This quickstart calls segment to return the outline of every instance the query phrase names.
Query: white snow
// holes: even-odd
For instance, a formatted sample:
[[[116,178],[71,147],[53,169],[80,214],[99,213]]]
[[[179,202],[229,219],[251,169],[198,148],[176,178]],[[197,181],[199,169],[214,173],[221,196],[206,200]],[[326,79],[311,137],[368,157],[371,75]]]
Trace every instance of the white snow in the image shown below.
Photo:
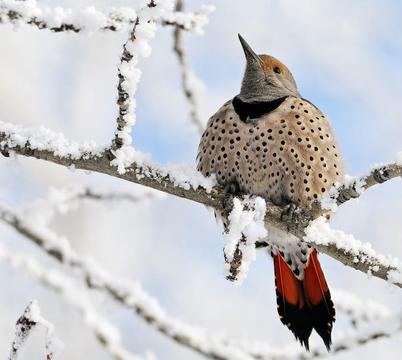
[[[369,322],[389,317],[392,313],[387,307],[371,299],[363,300],[351,293],[340,289],[331,289],[331,294],[336,307],[337,311],[342,311],[349,315],[349,316],[353,321],[358,322],[362,321]]]
[[[186,30],[194,31],[199,34],[203,34],[203,27],[207,24],[209,20],[208,15],[216,10],[214,5],[202,5],[199,11],[192,13],[175,12],[167,13],[163,15],[163,20],[169,22],[178,24],[182,26]]]
[[[388,280],[393,283],[402,284],[402,263],[396,258],[379,254],[373,249],[371,243],[364,243],[354,238],[352,234],[347,234],[340,230],[331,229],[327,221],[324,217],[319,217],[310,224],[305,230],[305,234],[304,241],[308,243],[320,245],[335,245],[337,249],[342,250],[355,256],[354,261],[368,264],[370,272],[379,271],[379,266],[396,269],[388,272]]]
[[[230,275],[230,263],[233,259],[234,254],[238,245],[242,254],[242,258],[236,283],[239,284],[246,278],[251,262],[255,260],[256,255],[255,242],[267,236],[267,231],[264,224],[264,218],[266,210],[266,205],[265,200],[259,197],[247,198],[242,201],[234,197],[233,204],[233,208],[229,216],[229,225],[224,235],[224,250],[226,261],[225,265],[226,275]],[[244,234],[245,241],[241,241]]]
[[[105,145],[98,146],[94,141],[80,143],[67,140],[63,134],[54,132],[43,127],[35,128],[25,128],[0,121],[0,133],[6,134],[5,139],[0,141],[0,146],[5,146],[12,152],[13,148],[20,147],[24,147],[28,142],[31,149],[44,150],[48,151],[57,156],[64,157],[71,160],[86,159],[98,156],[109,146]],[[137,174],[138,179],[142,176],[150,176],[161,180],[165,177],[169,177],[174,185],[186,189],[202,187],[209,192],[217,184],[214,176],[206,178],[192,167],[184,164],[169,164],[162,166],[152,160],[150,155],[138,151],[131,147],[127,146],[118,150],[122,156],[112,161],[112,165],[118,166],[123,173],[129,165],[134,164],[144,168],[142,173]]]
[[[236,360],[251,360],[255,359],[247,351],[238,345],[240,343],[235,339],[231,340],[226,336],[217,334],[194,325],[186,323],[167,314],[156,299],[145,292],[139,282],[114,276],[109,273],[105,268],[92,259],[83,257],[76,253],[71,247],[66,245],[63,239],[45,226],[38,224],[26,224],[25,220],[10,210],[6,211],[2,205],[0,211],[0,217],[10,219],[16,216],[19,223],[24,227],[29,226],[28,230],[36,237],[40,238],[44,249],[51,252],[60,252],[66,266],[82,271],[82,277],[90,282],[93,287],[113,297],[117,297],[120,303],[137,314],[144,319],[151,319],[150,325],[158,329],[163,329],[167,336],[174,338],[183,338],[193,347],[208,353],[213,353],[224,358]],[[77,290],[77,285],[69,278],[55,270],[43,269],[34,259],[12,254],[0,246],[0,259],[7,262],[14,268],[23,270],[32,276],[39,277],[49,286],[63,293],[63,297],[73,306],[87,307],[86,293],[81,287]],[[250,225],[247,234],[252,237],[257,235],[264,231],[259,224],[265,213],[265,203],[261,200],[249,202],[256,205],[254,211],[257,221],[256,225]],[[106,335],[112,339],[116,338],[110,327],[103,328],[99,318],[93,317],[90,312],[86,324],[106,333],[108,328],[111,332]]]
[[[157,6],[150,8],[146,5],[147,1],[143,2],[138,11],[120,11],[113,9],[113,19],[121,18],[126,19],[139,15],[139,23],[136,27],[136,40],[128,43],[126,47],[133,57],[130,62],[123,62],[120,67],[120,72],[125,78],[122,85],[129,95],[128,112],[124,116],[124,121],[128,124],[117,134],[123,141],[123,147],[114,151],[115,158],[110,164],[116,166],[119,173],[125,173],[132,164],[147,166],[144,172],[137,173],[138,178],[148,175],[161,179],[167,175],[176,185],[185,189],[203,187],[209,192],[216,183],[214,177],[206,179],[196,171],[188,166],[174,165],[160,166],[152,161],[149,156],[135,149],[132,145],[131,130],[135,123],[135,113],[136,103],[134,97],[141,74],[137,66],[139,58],[150,56],[151,50],[148,42],[155,34],[156,30],[155,21],[161,20],[165,17],[170,21],[176,21],[190,28],[190,24],[195,29],[199,29],[206,21],[207,14],[212,11],[213,7],[203,7],[199,12],[192,14],[174,13],[172,0],[157,1]],[[43,127],[37,128],[22,128],[8,123],[0,122],[0,132],[8,135],[0,143],[12,151],[14,147],[24,146],[29,143],[30,149],[47,150],[57,156],[64,157],[72,160],[85,159],[99,155],[106,149],[106,145],[99,146],[93,141],[81,143],[67,140],[63,134],[54,132]],[[62,23],[75,20],[79,25],[87,24],[89,16],[94,27],[103,26],[106,18],[104,14],[91,7],[85,9],[78,15],[70,9],[54,8],[40,8],[35,0],[24,1],[4,0],[0,5],[0,14],[4,22],[4,15],[10,10],[20,13],[25,21],[34,17],[39,20],[47,21],[54,26],[58,26]]]
[[[208,22],[208,15],[214,10],[214,6],[208,5],[203,5],[198,11],[187,13],[173,11],[173,4],[172,0],[156,1],[157,6],[150,9],[146,6],[149,1],[143,1],[137,9],[130,7],[113,7],[99,10],[93,6],[88,6],[78,10],[72,10],[71,8],[40,6],[36,0],[28,0],[24,1],[12,0],[2,0],[0,4],[0,15],[2,23],[11,22],[16,25],[25,24],[34,19],[39,22],[45,23],[48,28],[57,27],[67,24],[72,25],[82,33],[92,34],[96,31],[102,30],[108,27],[113,27],[119,31],[134,23],[139,12],[155,21],[174,23],[183,26],[186,30],[198,33],[202,33],[202,29]],[[11,20],[7,15],[10,10],[20,15],[19,20]]]
[[[322,209],[328,210],[332,212],[336,212],[338,206],[336,201],[339,195],[339,190],[343,187],[347,188],[352,186],[359,195],[360,195],[365,191],[364,187],[366,183],[365,180],[365,176],[361,177],[357,177],[348,175],[345,175],[343,181],[337,183],[322,197],[320,202]]]
[[[54,269],[45,268],[40,265],[34,258],[23,255],[11,253],[9,250],[0,245],[0,259],[4,261],[17,270],[22,271],[33,277],[62,295],[63,299],[80,313],[85,324],[94,331],[95,334],[103,339],[104,346],[114,358],[118,358],[122,360],[141,360],[141,358],[128,352],[122,347],[120,337],[119,331],[96,311],[95,307],[88,295],[86,289],[79,285],[71,278]],[[60,346],[60,341],[53,341],[53,325],[41,317],[39,309],[35,301],[26,309],[26,316],[34,322],[39,323],[47,328],[47,342],[46,347],[53,355],[55,350]]]
[[[125,113],[119,117],[124,121],[125,125],[122,129],[116,131],[116,135],[122,140],[122,147],[113,151],[115,158],[111,161],[111,165],[116,166],[119,173],[124,174],[129,166],[135,162],[138,162],[139,153],[132,145],[132,140],[131,133],[136,121],[136,101],[135,96],[141,76],[141,72],[138,67],[138,62],[141,57],[149,57],[151,54],[151,48],[148,41],[154,37],[157,29],[155,22],[166,20],[172,22],[177,22],[195,30],[199,32],[200,28],[207,22],[207,14],[214,9],[211,7],[203,7],[200,12],[192,17],[179,13],[173,12],[173,1],[158,1],[156,6],[151,8],[145,5],[138,11],[138,24],[135,28],[135,38],[131,38],[131,28],[127,36],[128,41],[125,45],[125,49],[131,57],[128,61],[122,61],[119,66],[119,73],[124,79],[121,83],[121,88],[128,95],[124,102]]]
[[[13,341],[10,353],[9,360],[17,360],[20,354],[20,351],[32,332],[37,326],[38,324],[46,328],[45,358],[49,360],[53,360],[56,353],[62,350],[63,346],[63,343],[53,335],[54,325],[41,316],[41,312],[37,301],[33,299],[25,309],[23,314],[17,321],[16,326],[15,337]],[[6,250],[0,245],[0,258],[9,262],[12,266],[17,267],[24,263],[24,259],[22,259],[18,256],[12,254]],[[32,260],[25,259],[30,265],[34,264]]]
[[[120,83],[122,91],[126,93],[125,102],[119,106],[124,107],[124,114],[119,113],[119,117],[125,124],[122,129],[116,130],[115,134],[123,143],[122,147],[113,151],[115,158],[111,162],[112,165],[117,166],[117,170],[120,174],[124,174],[129,166],[137,160],[137,152],[132,146],[132,141],[131,132],[136,120],[136,104],[135,95],[137,90],[137,86],[141,77],[141,72],[137,66],[139,61],[140,57],[149,57],[151,53],[151,48],[148,41],[155,36],[156,30],[155,20],[158,20],[158,16],[165,11],[173,8],[173,1],[157,2],[156,6],[151,8],[147,7],[145,3],[138,16],[138,23],[135,28],[135,37],[132,36],[132,29],[129,29],[126,37],[128,40],[124,46],[125,51],[130,55],[124,59],[122,57],[118,70]],[[120,75],[124,79],[121,81]]]
[[[328,210],[335,213],[338,207],[337,202],[336,200],[339,194],[339,184],[335,184],[320,200],[321,208],[325,210]]]
[[[71,159],[89,158],[99,155],[105,148],[105,146],[98,146],[94,141],[90,141],[82,143],[67,140],[62,133],[56,133],[42,126],[35,128],[25,128],[0,121],[0,133],[3,133],[7,135],[5,139],[0,141],[0,146],[6,146],[11,150],[16,147],[24,147],[28,142],[31,149],[44,150],[54,153],[54,155]]]

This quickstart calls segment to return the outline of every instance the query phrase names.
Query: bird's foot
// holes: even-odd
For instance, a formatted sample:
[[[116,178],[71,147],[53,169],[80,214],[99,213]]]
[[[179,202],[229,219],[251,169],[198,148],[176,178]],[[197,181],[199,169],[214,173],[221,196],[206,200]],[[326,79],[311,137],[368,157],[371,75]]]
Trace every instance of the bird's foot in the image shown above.
[[[231,195],[235,195],[240,193],[240,188],[237,182],[231,182],[227,184],[226,184],[224,188],[224,192],[227,194]]]
[[[298,207],[293,203],[289,203],[291,204],[286,205],[284,209],[281,214],[281,221],[286,223],[287,227],[287,230],[290,231],[291,227],[298,223],[299,221],[299,214]]]

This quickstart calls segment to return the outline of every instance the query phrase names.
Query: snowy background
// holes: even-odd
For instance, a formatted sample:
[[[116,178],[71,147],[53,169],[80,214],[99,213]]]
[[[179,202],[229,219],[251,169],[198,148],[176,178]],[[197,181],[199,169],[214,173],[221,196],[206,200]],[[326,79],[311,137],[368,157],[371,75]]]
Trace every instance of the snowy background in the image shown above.
[[[200,90],[200,111],[205,122],[224,102],[238,93],[245,60],[236,35],[239,31],[258,53],[268,53],[282,60],[292,71],[302,95],[314,103],[331,118],[351,175],[359,175],[375,163],[392,161],[402,146],[402,110],[399,102],[402,92],[402,27],[400,19],[402,4],[395,1],[272,1],[245,1],[220,0],[203,35],[185,34],[185,43],[192,66],[203,84]],[[113,273],[140,280],[146,290],[156,297],[170,314],[217,332],[269,342],[276,346],[296,345],[292,335],[279,321],[276,310],[272,261],[261,251],[241,287],[236,287],[224,279],[221,229],[216,224],[213,216],[204,206],[166,195],[162,200],[152,200],[136,204],[125,202],[106,203],[86,202],[76,209],[53,219],[52,228],[68,237],[77,251],[92,256]],[[54,34],[24,26],[15,31],[8,25],[0,27],[0,115],[2,121],[31,126],[43,125],[78,141],[92,139],[99,143],[107,142],[115,128],[117,68],[125,33],[97,33],[93,35]],[[188,118],[188,107],[181,90],[177,61],[172,51],[172,28],[161,28],[152,43],[153,55],[141,63],[143,74],[138,91],[138,114],[133,136],[134,147],[150,153],[157,161],[194,164],[199,137]],[[6,357],[13,335],[15,321],[32,298],[38,299],[43,316],[55,324],[57,336],[66,344],[61,359],[108,359],[89,329],[83,326],[79,315],[50,290],[0,262],[0,358]],[[351,201],[339,210],[333,225],[371,243],[380,252],[402,257],[402,182],[398,179],[367,192],[359,201]],[[102,175],[76,172],[44,162],[23,158],[11,160],[0,157],[0,201],[17,208],[47,196],[51,187],[58,188],[74,185],[90,185],[97,189],[135,189],[135,185]],[[96,301],[102,313],[121,328],[125,347],[141,355],[151,349],[159,359],[201,359],[199,355],[182,348],[146,325],[141,320],[99,294]],[[378,279],[372,279],[325,256],[320,256],[330,288],[348,290],[363,299],[380,301],[398,314],[402,309],[402,296],[399,290]],[[336,359],[354,359],[400,358],[400,338],[399,334],[391,339],[377,341],[353,351],[338,355]],[[35,255],[43,263],[53,267],[59,266],[8,227],[0,223],[0,240],[12,249]],[[119,5],[130,5],[130,1],[59,0],[40,3],[73,7]],[[340,317],[334,328],[334,338],[341,336],[348,323]],[[203,1],[187,1],[187,10],[197,9]],[[321,343],[315,335],[311,342]]]

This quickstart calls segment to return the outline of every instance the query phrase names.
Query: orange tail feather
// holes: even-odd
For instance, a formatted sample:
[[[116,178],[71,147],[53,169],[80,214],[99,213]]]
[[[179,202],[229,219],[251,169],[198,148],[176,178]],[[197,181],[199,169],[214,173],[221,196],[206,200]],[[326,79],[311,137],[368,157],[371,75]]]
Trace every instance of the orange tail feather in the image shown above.
[[[277,300],[278,312],[282,323],[288,327],[299,341],[303,345],[308,349],[309,347],[308,340],[311,334],[313,327],[312,321],[309,316],[304,298],[301,281],[296,278],[292,271],[283,259],[281,255],[277,254],[274,258],[275,274],[275,280]]]
[[[335,319],[335,311],[327,284],[317,257],[317,253],[314,249],[311,254],[305,271],[303,280],[298,280],[280,254],[274,256],[275,277],[278,311],[281,320],[293,333],[298,340],[309,350],[309,338],[314,327],[323,340],[328,350],[331,344],[331,336],[332,326]]]
[[[313,250],[310,255],[308,265],[305,270],[303,284],[305,299],[309,306],[312,320],[314,325],[314,328],[323,340],[328,350],[329,350],[332,342],[331,335],[333,324],[335,320],[335,310],[325,278],[318,259],[316,250]]]

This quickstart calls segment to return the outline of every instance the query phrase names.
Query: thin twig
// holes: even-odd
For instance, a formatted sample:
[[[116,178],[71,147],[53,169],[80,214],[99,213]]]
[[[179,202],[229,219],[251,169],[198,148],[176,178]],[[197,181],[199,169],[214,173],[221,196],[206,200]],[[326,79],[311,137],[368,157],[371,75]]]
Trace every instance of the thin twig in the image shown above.
[[[168,316],[156,301],[143,291],[140,285],[131,281],[117,278],[109,274],[93,261],[89,262],[81,257],[70,248],[68,243],[48,229],[35,228],[35,224],[27,223],[18,215],[9,209],[0,206],[0,220],[9,225],[26,238],[36,244],[49,255],[66,265],[80,270],[85,277],[88,288],[99,290],[109,295],[120,304],[128,308],[157,330],[181,345],[189,348],[210,359],[225,360],[246,359],[250,360],[293,359],[318,358],[327,356],[320,350],[313,350],[311,354],[307,355],[302,351],[291,353],[287,351],[270,347],[265,344],[260,344],[257,348],[262,350],[253,350],[254,346],[241,343],[208,332],[184,323],[177,319]],[[376,331],[355,334],[356,341],[347,347],[344,338],[334,342],[333,351],[341,351],[364,344],[370,340],[391,335],[385,330]],[[370,321],[374,329],[377,322]],[[381,320],[388,318],[374,317]],[[65,285],[68,281],[62,281]],[[22,263],[17,261],[12,263]]]
[[[128,46],[132,47],[136,39],[135,32],[136,28],[139,23],[139,18],[137,18],[126,42],[123,47],[123,50],[118,71],[118,95],[117,102],[119,109],[117,121],[117,128],[112,146],[113,151],[114,150],[121,148],[127,141],[124,136],[130,136],[130,129],[127,130],[127,134],[124,134],[126,128],[131,126],[132,117],[134,112],[132,103],[133,97],[132,89],[129,88],[128,81],[122,69],[130,66],[135,54],[128,50]]]
[[[22,271],[34,278],[48,288],[61,295],[64,300],[81,315],[83,322],[91,329],[102,348],[115,360],[143,360],[143,359],[127,351],[121,344],[119,332],[107,319],[97,312],[85,288],[81,287],[71,278],[54,269],[45,268],[38,263],[34,258],[18,254],[13,253],[1,246],[0,249],[0,260],[4,261],[17,270]],[[29,309],[27,308],[23,316],[17,321],[17,337],[13,344],[13,348],[12,353],[16,353],[18,349],[17,345],[22,343],[37,323],[45,325],[50,323],[42,321],[40,316],[35,313],[35,319],[28,320],[27,314],[32,314],[32,304]],[[48,352],[47,360],[51,360],[53,350],[51,333],[48,334],[48,344],[46,348]]]
[[[115,8],[104,11],[97,10],[92,7],[86,8],[76,11],[60,8],[47,8],[45,13],[43,9],[37,5],[36,1],[29,1],[28,5],[18,0],[4,0],[0,4],[0,24],[16,24],[24,23],[40,30],[48,30],[55,33],[66,32],[80,33],[85,32],[91,33],[97,31],[121,31],[133,26],[137,19],[137,15],[135,10],[127,7]],[[207,21],[207,15],[214,9],[211,7],[203,7],[198,11],[186,14],[182,13],[170,13],[164,14],[156,20],[160,25],[176,27],[186,31],[192,31],[199,32],[201,28]],[[51,23],[48,19],[52,19]]]
[[[61,342],[56,338],[53,335],[54,326],[48,321],[41,316],[39,306],[35,300],[31,301],[17,321],[16,326],[15,336],[8,359],[11,360],[17,360],[20,353],[20,351],[31,334],[38,325],[43,325],[46,329],[45,356],[46,360],[52,360],[54,357],[54,351],[57,350],[56,347],[61,347]],[[20,258],[14,258],[13,265],[20,265]],[[0,249],[0,254],[2,258],[5,255],[3,249]]]
[[[80,270],[85,278],[88,288],[104,292],[118,303],[132,311],[152,327],[177,343],[211,359],[220,360],[240,360],[244,359],[253,360],[255,357],[248,354],[246,350],[240,349],[235,342],[192,325],[186,324],[180,320],[167,315],[156,300],[144,292],[140,284],[126,279],[120,279],[111,275],[99,265],[82,257],[71,248],[65,239],[61,239],[48,228],[35,228],[35,224],[25,222],[23,218],[6,207],[0,206],[0,220],[9,225],[26,238],[33,242],[49,255],[67,266]]]
[[[204,125],[200,118],[199,112],[199,108],[195,92],[191,82],[192,71],[191,71],[189,66],[187,57],[184,50],[182,37],[183,35],[183,30],[179,27],[175,27],[173,34],[174,40],[174,51],[177,57],[179,64],[183,91],[189,105],[190,111],[190,118],[192,123],[195,127],[198,133],[201,135],[204,129]],[[183,12],[183,0],[176,0],[175,9],[176,12]]]

